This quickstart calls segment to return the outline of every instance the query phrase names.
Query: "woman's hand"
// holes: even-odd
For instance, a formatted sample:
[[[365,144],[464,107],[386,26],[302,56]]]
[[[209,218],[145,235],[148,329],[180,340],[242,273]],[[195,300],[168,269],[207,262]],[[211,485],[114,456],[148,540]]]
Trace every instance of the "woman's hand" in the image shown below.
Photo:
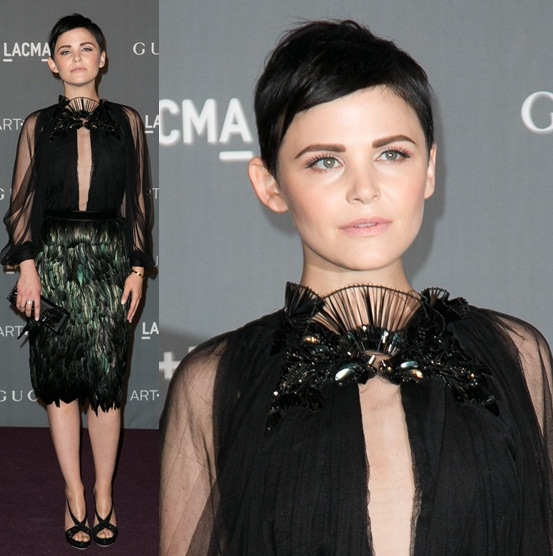
[[[17,283],[17,301],[16,306],[19,311],[25,314],[27,318],[34,316],[35,320],[39,320],[40,316],[40,304],[41,286],[40,279],[37,272],[34,260],[30,259],[20,262],[20,276]]]
[[[144,268],[140,267],[132,267],[132,271],[125,281],[123,293],[121,300],[121,304],[125,304],[130,298],[130,303],[127,315],[128,322],[131,323],[137,310],[142,295],[144,276]]]

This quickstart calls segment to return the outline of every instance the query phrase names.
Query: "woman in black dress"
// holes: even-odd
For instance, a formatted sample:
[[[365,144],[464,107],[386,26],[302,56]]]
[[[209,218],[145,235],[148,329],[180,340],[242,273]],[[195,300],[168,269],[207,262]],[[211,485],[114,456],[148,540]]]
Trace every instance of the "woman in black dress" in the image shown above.
[[[97,92],[97,78],[106,61],[105,39],[101,29],[88,18],[75,13],[58,21],[49,35],[49,68],[63,83],[63,95],[56,104],[27,116],[20,135],[13,179],[10,207],[4,219],[10,240],[2,252],[2,265],[19,265],[17,307],[30,321],[29,335],[31,378],[35,393],[46,406],[54,445],[66,487],[65,529],[67,541],[76,548],[86,548],[93,541],[104,546],[114,543],[118,534],[112,496],[112,484],[120,436],[122,391],[132,321],[141,299],[145,274],[153,265],[151,246],[151,189],[146,142],[141,118],[134,109],[100,99]],[[96,514],[91,528],[87,519],[84,488],[80,472],[80,412],[84,403],[88,403],[88,426],[95,466],[94,494]],[[39,323],[41,295],[70,312],[70,322],[59,336]]]
[[[173,377],[162,419],[161,554],[220,555],[422,555],[546,555],[552,553],[551,463],[552,437],[551,355],[545,339],[531,326],[515,318],[476,308],[438,288],[414,292],[402,267],[402,258],[420,229],[424,204],[434,191],[436,157],[430,91],[425,72],[408,54],[354,22],[310,22],[287,34],[272,54],[256,87],[255,108],[261,155],[250,162],[249,176],[259,200],[273,212],[290,212],[304,248],[301,284],[287,284],[284,309],[206,342],[186,357]]]

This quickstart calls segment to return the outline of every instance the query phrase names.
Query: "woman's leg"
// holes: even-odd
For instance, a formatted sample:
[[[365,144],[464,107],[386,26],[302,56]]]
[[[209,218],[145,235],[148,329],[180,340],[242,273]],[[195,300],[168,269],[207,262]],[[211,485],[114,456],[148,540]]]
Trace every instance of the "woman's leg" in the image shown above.
[[[80,465],[80,435],[81,427],[80,408],[77,400],[67,404],[60,401],[60,408],[53,403],[47,406],[47,413],[50,425],[51,435],[59,464],[65,483],[65,493],[73,515],[81,522],[86,516],[86,504],[84,494],[84,486],[82,481]],[[65,530],[70,529],[74,524],[66,504],[65,513]],[[77,532],[73,539],[77,541],[86,542],[90,537],[82,532]]]
[[[111,409],[106,412],[99,409],[97,414],[90,408],[88,414],[88,428],[93,454],[95,469],[95,487],[94,487],[96,510],[100,518],[106,518],[111,510],[113,502],[112,497],[112,486],[118,451],[121,426],[121,409]],[[108,529],[98,532],[99,537],[109,538],[113,535]],[[116,525],[115,512],[111,515],[110,524]],[[94,524],[97,520],[95,515]]]

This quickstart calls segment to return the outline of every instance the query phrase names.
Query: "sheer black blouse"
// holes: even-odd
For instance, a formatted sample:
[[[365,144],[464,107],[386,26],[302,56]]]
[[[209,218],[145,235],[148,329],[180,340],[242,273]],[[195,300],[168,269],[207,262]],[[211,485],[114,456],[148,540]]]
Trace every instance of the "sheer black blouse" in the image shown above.
[[[13,176],[10,206],[4,220],[8,231],[9,243],[1,252],[1,264],[17,264],[24,260],[34,258],[41,247],[41,225],[46,211],[115,211],[125,219],[126,239],[130,265],[153,267],[151,240],[152,212],[149,160],[143,124],[139,115],[134,109],[105,100],[97,101],[80,98],[69,100],[61,96],[58,104],[36,111],[27,117],[20,134]]]
[[[370,445],[371,407],[362,386],[352,380],[340,385],[326,382],[327,368],[343,371],[324,350],[356,356],[350,345],[357,339],[346,331],[336,342],[316,342],[313,337],[326,338],[324,331],[313,335],[311,307],[300,306],[293,324],[303,342],[317,347],[312,356],[326,358],[320,369],[302,357],[301,349],[283,332],[290,328],[290,303],[284,309],[203,344],[183,360],[173,378],[162,418],[161,503],[161,554],[218,555],[367,556],[375,552],[370,483],[379,448],[386,448],[386,439],[377,447]],[[404,449],[412,463],[413,488],[406,490],[411,516],[394,512],[394,498],[385,519],[397,536],[407,534],[405,553],[420,555],[551,555],[553,522],[551,481],[553,454],[552,362],[549,347],[539,332],[523,321],[486,310],[443,300],[423,304],[405,326],[410,338],[406,360],[396,359],[398,370],[413,369],[429,355],[422,367],[422,380],[400,380],[396,387],[408,441]],[[311,404],[313,391],[306,395],[303,386],[314,386],[325,394],[318,407]],[[444,325],[434,334],[436,321],[426,318],[437,310]],[[282,409],[278,423],[267,427],[274,407]],[[319,378],[302,383],[314,368]],[[277,401],[284,394],[296,393],[284,403]],[[358,307],[352,307],[351,314],[360,314]]]

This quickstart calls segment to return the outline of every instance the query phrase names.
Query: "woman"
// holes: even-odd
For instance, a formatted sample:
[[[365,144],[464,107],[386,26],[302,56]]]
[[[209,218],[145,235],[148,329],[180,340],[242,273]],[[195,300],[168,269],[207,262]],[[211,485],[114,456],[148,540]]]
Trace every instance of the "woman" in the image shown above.
[[[273,212],[290,212],[304,248],[301,284],[288,284],[284,309],[205,343],[189,355],[175,372],[162,419],[161,554],[288,555],[467,555],[551,554],[551,356],[546,342],[536,330],[515,318],[476,308],[438,288],[414,293],[401,260],[420,229],[424,203],[434,192],[436,159],[430,90],[425,73],[409,55],[354,22],[310,22],[286,35],[272,54],[256,87],[255,107],[261,156],[250,161],[249,176],[258,199]]]
[[[112,497],[112,484],[120,437],[123,382],[132,321],[141,300],[146,269],[153,267],[150,239],[151,220],[150,179],[146,144],[141,118],[134,109],[99,99],[96,81],[106,62],[105,38],[100,28],[88,18],[74,14],[58,20],[49,35],[49,68],[63,83],[63,95],[57,104],[33,113],[26,119],[20,136],[14,172],[10,207],[4,219],[9,235],[9,242],[2,252],[2,265],[19,265],[20,275],[17,284],[17,308],[31,321],[29,334],[31,378],[36,395],[46,404],[53,442],[64,479],[66,496],[65,525],[67,541],[76,548],[86,548],[94,541],[103,547],[115,542],[118,532]],[[95,466],[95,516],[92,528],[87,520],[84,487],[80,472],[80,411],[88,401],[88,426]],[[38,323],[41,307],[40,294],[53,303],[63,307],[71,314],[67,328],[58,336]]]

